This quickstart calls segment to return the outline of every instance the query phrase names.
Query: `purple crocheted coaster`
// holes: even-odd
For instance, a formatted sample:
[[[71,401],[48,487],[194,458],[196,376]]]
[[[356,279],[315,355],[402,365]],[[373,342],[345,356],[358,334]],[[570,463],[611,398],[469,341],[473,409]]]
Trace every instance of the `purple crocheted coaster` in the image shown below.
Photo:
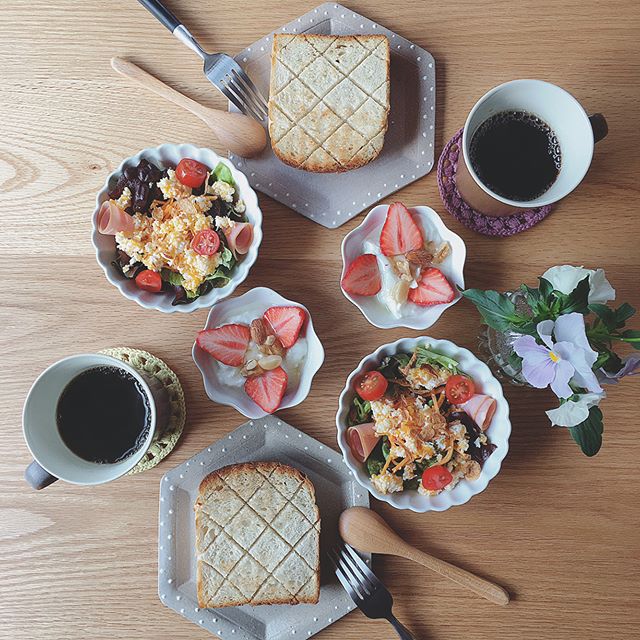
[[[468,228],[484,235],[506,237],[527,230],[545,218],[552,210],[552,205],[526,210],[513,214],[499,217],[489,216],[474,210],[462,199],[455,182],[455,176],[463,129],[460,129],[445,146],[438,162],[437,178],[440,195],[444,205],[448,212]]]

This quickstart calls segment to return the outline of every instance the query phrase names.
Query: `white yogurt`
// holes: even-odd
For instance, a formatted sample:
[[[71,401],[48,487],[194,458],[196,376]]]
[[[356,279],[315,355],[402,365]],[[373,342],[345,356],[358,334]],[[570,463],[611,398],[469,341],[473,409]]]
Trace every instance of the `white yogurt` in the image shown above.
[[[384,307],[396,318],[407,316],[407,307],[416,307],[411,302],[399,303],[393,295],[394,286],[401,280],[388,257],[383,254],[380,245],[380,238],[381,228],[376,228],[363,240],[363,252],[372,254],[376,256],[381,277],[381,290],[376,296],[377,301]],[[422,219],[418,220],[414,218],[420,229],[425,240],[433,241],[438,246],[442,242],[442,238],[433,225],[424,223]],[[410,283],[410,289],[418,288],[417,280],[420,276],[420,269],[416,269],[414,274],[414,278]]]
[[[288,375],[287,392],[294,391],[298,385],[308,350],[306,338],[299,337],[295,344],[287,350],[282,362],[282,367]],[[222,385],[230,387],[242,387],[247,379],[239,373],[242,368],[226,365],[213,359],[212,365],[215,369],[218,382]],[[220,325],[233,323],[250,325],[252,320],[262,316],[266,309],[273,305],[262,307],[252,308],[243,313],[224,320]],[[255,343],[251,340],[244,360],[257,359],[263,356]]]

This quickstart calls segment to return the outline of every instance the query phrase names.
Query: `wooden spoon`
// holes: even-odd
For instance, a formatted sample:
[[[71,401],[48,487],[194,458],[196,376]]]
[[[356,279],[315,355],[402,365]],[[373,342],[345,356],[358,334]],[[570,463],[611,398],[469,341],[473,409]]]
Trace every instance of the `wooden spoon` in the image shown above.
[[[189,111],[198,117],[212,129],[221,144],[231,152],[242,157],[251,157],[261,152],[266,145],[266,136],[265,129],[254,119],[238,113],[232,113],[221,110],[206,107],[170,87],[133,63],[114,56],[111,60],[111,67],[120,74],[130,79],[160,96]]]
[[[496,604],[505,605],[509,603],[509,594],[505,589],[491,582],[421,551],[407,543],[393,531],[380,515],[369,509],[362,507],[352,507],[342,513],[339,520],[339,528],[340,534],[344,541],[357,550],[364,552],[399,556],[412,560],[465,587]]]

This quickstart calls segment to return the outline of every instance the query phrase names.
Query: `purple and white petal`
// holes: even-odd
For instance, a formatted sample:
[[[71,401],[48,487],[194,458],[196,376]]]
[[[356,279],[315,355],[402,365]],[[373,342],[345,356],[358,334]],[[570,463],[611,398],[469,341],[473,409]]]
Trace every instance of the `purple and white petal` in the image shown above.
[[[576,401],[568,401],[562,404],[556,409],[546,411],[547,415],[554,426],[571,427],[575,426],[586,420],[589,414],[589,409],[593,406],[598,405],[601,400],[605,397],[604,393],[600,394],[581,394]]]
[[[608,372],[601,368],[596,373],[598,379],[601,384],[616,384],[618,380],[626,376],[639,375],[640,373],[640,355],[632,354],[622,360],[623,364],[619,371],[614,373]]]
[[[595,374],[591,368],[591,364],[587,361],[585,351],[570,342],[558,342],[555,346],[555,350],[563,360],[569,361],[575,370],[573,378],[574,383],[578,386],[584,388],[593,393],[598,393],[603,391]]]
[[[603,269],[597,269],[590,274],[590,292],[588,298],[589,304],[599,303],[604,304],[609,301],[615,300],[616,293],[606,277]]]
[[[545,320],[538,323],[536,328],[538,333],[540,337],[544,343],[549,349],[553,349],[553,343],[552,336],[554,328],[554,320]]]
[[[565,360],[560,360],[556,363],[555,370],[555,376],[551,384],[551,388],[556,395],[560,398],[566,399],[573,395],[573,391],[568,384],[574,374],[574,368],[571,363]]]
[[[554,333],[557,342],[565,342],[572,343],[585,352],[585,358],[590,367],[594,364],[598,356],[597,352],[592,349],[586,336],[584,317],[581,313],[573,313],[559,316],[555,322]]]

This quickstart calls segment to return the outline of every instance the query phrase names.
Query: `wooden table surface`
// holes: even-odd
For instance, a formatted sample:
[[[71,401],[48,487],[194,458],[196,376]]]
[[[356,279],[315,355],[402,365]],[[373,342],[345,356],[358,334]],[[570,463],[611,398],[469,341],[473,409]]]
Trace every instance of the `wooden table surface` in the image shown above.
[[[0,637],[13,639],[158,638],[208,638],[208,634],[162,605],[157,596],[157,497],[160,476],[243,422],[241,414],[209,402],[190,354],[195,333],[205,322],[206,310],[171,316],[145,310],[120,296],[97,266],[89,234],[95,194],[116,164],[141,148],[167,142],[190,141],[222,151],[200,121],[115,76],[108,65],[111,55],[127,56],[202,103],[223,107],[224,102],[201,75],[201,63],[135,2],[17,0],[0,7],[0,191],[1,355],[0,386]],[[584,458],[563,428],[551,428],[543,411],[554,404],[551,393],[506,387],[513,423],[510,451],[499,476],[472,502],[443,513],[416,514],[372,504],[411,543],[501,583],[514,595],[510,606],[499,608],[406,561],[378,558],[376,568],[395,596],[397,615],[423,639],[590,639],[639,637],[639,540],[637,380],[611,388],[605,404],[604,449],[593,459]],[[569,89],[589,110],[607,114],[610,136],[598,145],[591,170],[584,182],[542,225],[508,240],[475,235],[446,214],[438,196],[435,171],[393,196],[411,205],[430,204],[467,243],[467,285],[502,290],[535,280],[550,265],[568,263],[604,268],[622,300],[639,307],[638,210],[640,71],[640,5],[632,0],[549,0],[436,2],[360,0],[348,6],[430,50],[437,62],[437,152],[462,123],[476,99],[495,84],[521,77],[543,78]],[[33,378],[49,364],[63,356],[121,344],[146,349],[166,360],[182,380],[188,404],[188,423],[177,449],[155,470],[92,489],[58,483],[39,493],[28,489],[21,475],[30,458],[21,434],[21,407]],[[343,381],[361,357],[382,344],[417,331],[374,329],[339,292],[340,241],[362,218],[328,231],[262,195],[265,236],[257,263],[237,294],[263,284],[308,306],[327,354],[307,401],[280,416],[335,449],[334,415]],[[235,53],[265,33],[314,7],[314,1],[257,0],[168,1],[207,49]],[[464,301],[449,310],[429,333],[475,350],[480,318]],[[391,628],[353,612],[319,634],[324,639],[391,638]],[[335,180],[348,189],[348,175]]]

